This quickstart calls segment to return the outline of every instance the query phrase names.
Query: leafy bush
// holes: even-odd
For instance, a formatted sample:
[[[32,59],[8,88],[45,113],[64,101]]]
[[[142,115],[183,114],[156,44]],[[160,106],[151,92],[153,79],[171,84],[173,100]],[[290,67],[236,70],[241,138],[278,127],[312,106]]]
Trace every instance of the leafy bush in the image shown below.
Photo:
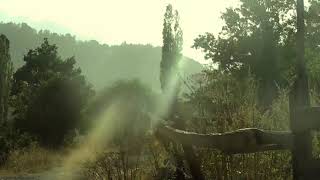
[[[70,130],[79,127],[81,116],[81,112],[84,108],[88,100],[93,94],[91,87],[86,81],[79,68],[75,67],[76,62],[74,57],[68,58],[64,60],[58,55],[57,46],[49,44],[46,38],[43,43],[38,47],[29,51],[24,57],[25,64],[14,73],[12,91],[12,105],[14,108],[15,126],[19,129],[34,135],[38,137],[41,144],[47,146],[56,147],[62,144],[65,134]]]

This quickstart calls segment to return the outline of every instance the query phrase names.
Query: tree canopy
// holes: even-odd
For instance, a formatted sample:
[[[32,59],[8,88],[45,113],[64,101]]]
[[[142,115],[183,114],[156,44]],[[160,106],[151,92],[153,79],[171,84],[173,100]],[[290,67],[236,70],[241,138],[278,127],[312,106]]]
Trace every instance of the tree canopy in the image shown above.
[[[296,27],[295,0],[259,0],[255,1],[249,0],[241,0],[241,7],[233,8],[228,8],[221,17],[225,23],[221,32],[217,35],[207,33],[196,38],[193,47],[204,50],[206,59],[211,59],[213,63],[217,64],[219,70],[225,73],[230,73],[240,78],[252,74],[259,81],[259,95],[261,104],[270,105],[276,95],[277,87],[284,87],[289,85],[293,75],[293,65],[295,61],[295,37]],[[308,64],[315,63],[314,58],[319,56],[318,51],[315,50],[320,42],[317,32],[314,28],[319,26],[318,15],[316,9],[319,9],[319,1],[311,1],[306,11],[307,16],[306,21],[307,26],[306,31],[306,44]],[[314,67],[309,66],[309,71],[314,73],[311,69],[315,70]]]
[[[179,15],[177,10],[173,10],[170,4],[166,7],[166,11],[164,15],[163,28],[162,34],[163,42],[162,53],[162,57],[160,65],[160,79],[161,87],[164,92],[168,90],[168,88],[172,88],[172,84],[170,84],[172,80],[177,79],[179,71],[178,66],[181,60],[182,56],[181,50],[182,52],[183,38],[183,33],[181,28],[179,24]]]
[[[75,58],[73,57],[63,60],[58,54],[56,45],[49,44],[48,40],[46,38],[39,48],[30,50],[24,57],[25,64],[14,73],[13,78],[12,94],[16,120],[15,124],[18,128],[36,135],[40,138],[41,142],[48,145],[57,145],[62,142],[65,134],[74,128],[78,127],[82,109],[84,108],[88,100],[93,94],[91,87],[86,81],[79,68],[75,68]]]

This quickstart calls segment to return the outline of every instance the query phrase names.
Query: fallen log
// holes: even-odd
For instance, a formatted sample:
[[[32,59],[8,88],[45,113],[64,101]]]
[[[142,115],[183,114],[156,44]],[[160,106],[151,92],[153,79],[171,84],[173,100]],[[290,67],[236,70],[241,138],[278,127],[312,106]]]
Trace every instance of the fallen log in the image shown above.
[[[273,150],[279,150],[292,149],[293,143],[293,136],[291,132],[272,131],[268,131],[255,128],[250,128],[240,129],[235,131],[223,133],[206,134],[202,134],[175,129],[171,127],[162,125],[157,128],[156,133],[178,143],[200,147],[214,148],[228,154],[250,153]]]

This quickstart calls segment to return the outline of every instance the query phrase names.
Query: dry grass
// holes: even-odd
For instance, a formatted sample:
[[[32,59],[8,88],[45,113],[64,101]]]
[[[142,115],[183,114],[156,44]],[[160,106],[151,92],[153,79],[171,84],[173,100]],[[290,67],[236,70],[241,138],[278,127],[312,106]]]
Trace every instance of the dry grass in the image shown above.
[[[29,147],[21,149],[14,150],[10,152],[8,159],[2,169],[2,172],[8,173],[11,174],[11,173],[18,174],[25,174],[42,172],[54,167],[59,166],[63,158],[63,153],[61,152],[45,149],[34,143],[29,146]]]

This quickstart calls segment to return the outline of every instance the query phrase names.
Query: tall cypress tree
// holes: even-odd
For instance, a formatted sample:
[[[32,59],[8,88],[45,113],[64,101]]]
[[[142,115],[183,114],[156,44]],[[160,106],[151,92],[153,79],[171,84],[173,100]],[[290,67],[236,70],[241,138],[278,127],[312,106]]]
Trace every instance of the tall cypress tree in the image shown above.
[[[9,40],[4,35],[0,35],[0,124],[2,124],[6,122],[8,114],[8,104],[9,98],[10,84],[10,80],[12,75],[13,67],[12,63],[10,59],[9,50]]]
[[[164,17],[163,30],[162,34],[163,36],[162,59],[160,65],[160,79],[161,87],[164,93],[168,92],[170,88],[175,88],[172,86],[178,86],[178,84],[172,84],[172,80],[177,80],[178,64],[182,56],[181,52],[183,43],[183,35],[182,30],[179,24],[179,15],[177,11],[173,11],[172,6],[168,4]]]
[[[181,61],[182,57],[183,33],[179,23],[179,16],[178,11],[173,11],[172,7],[170,4],[166,7],[166,11],[164,17],[163,30],[162,34],[163,36],[162,59],[160,65],[160,79],[161,87],[163,92],[167,97],[169,93],[171,98],[170,100],[168,116],[169,119],[173,120],[175,128],[181,129],[185,129],[185,123],[180,117],[176,116],[177,112],[178,100],[178,94],[180,86],[178,75],[179,67],[179,62]],[[204,177],[201,171],[200,165],[194,152],[192,147],[183,145],[184,156],[189,166],[189,168],[194,179],[202,180]],[[183,158],[179,154],[177,145],[174,151],[175,157],[177,165],[176,179],[185,179],[183,171]]]

